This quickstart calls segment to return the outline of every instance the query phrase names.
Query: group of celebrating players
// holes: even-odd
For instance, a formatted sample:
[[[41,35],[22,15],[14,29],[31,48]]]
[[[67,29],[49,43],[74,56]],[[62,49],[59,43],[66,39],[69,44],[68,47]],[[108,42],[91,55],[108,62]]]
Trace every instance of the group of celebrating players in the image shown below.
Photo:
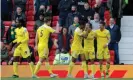
[[[92,71],[91,78],[94,78],[95,67],[94,62],[95,56],[94,39],[98,40],[97,41],[97,54],[96,58],[99,59],[101,76],[105,77],[104,76],[102,63],[103,65],[103,60],[106,60],[107,64],[106,65],[106,76],[110,75],[109,74],[110,62],[110,56],[108,48],[108,45],[110,41],[110,35],[109,31],[105,29],[105,24],[104,22],[100,22],[99,29],[95,31],[92,30],[92,25],[89,23],[85,23],[84,21],[80,21],[80,26],[76,28],[75,32],[74,33],[73,41],[71,47],[71,54],[72,58],[69,65],[67,77],[72,78],[72,76],[71,74],[75,63],[78,56],[80,56],[82,63],[82,67],[84,71],[84,78],[88,78],[90,77],[88,74],[88,60],[92,61],[91,62],[91,69]],[[49,71],[50,75],[50,77],[57,77],[58,75],[53,73],[50,67],[48,60],[49,49],[48,48],[48,40],[51,33],[56,33],[56,31],[50,27],[51,23],[51,18],[49,17],[47,17],[45,21],[44,25],[40,26],[37,31],[35,41],[35,50],[38,51],[39,59],[39,60],[36,65],[35,69],[34,70],[34,65],[32,61],[31,60],[30,55],[31,55],[29,51],[28,44],[29,37],[28,32],[26,28],[22,26],[22,22],[20,18],[16,20],[16,24],[17,28],[15,30],[16,34],[16,38],[12,43],[16,44],[15,45],[15,48],[13,56],[14,56],[13,65],[14,75],[11,77],[16,78],[18,78],[18,65],[19,57],[27,58],[31,71],[32,75],[32,78],[40,78],[36,75],[40,68],[42,63],[45,61],[45,66],[48,71]],[[82,45],[84,39],[84,48]]]

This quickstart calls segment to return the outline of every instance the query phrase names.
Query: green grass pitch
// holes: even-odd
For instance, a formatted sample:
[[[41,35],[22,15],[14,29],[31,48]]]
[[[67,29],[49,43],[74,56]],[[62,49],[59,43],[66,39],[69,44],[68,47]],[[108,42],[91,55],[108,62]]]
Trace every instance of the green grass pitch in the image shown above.
[[[83,79],[79,78],[81,79],[77,78],[41,78],[37,79],[33,78],[1,78],[1,80],[93,80],[91,79]],[[105,78],[101,78],[97,79],[92,79],[95,80],[133,80],[133,78],[107,78],[109,79]]]

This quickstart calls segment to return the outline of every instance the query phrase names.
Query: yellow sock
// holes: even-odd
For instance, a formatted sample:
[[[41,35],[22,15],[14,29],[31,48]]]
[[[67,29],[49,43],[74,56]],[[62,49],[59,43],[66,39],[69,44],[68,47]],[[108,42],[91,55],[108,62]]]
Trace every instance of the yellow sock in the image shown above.
[[[38,74],[37,73],[39,70],[41,66],[41,62],[39,61],[36,66],[35,71],[34,69],[34,74]]]
[[[18,62],[13,62],[13,65],[14,75],[18,75]]]
[[[69,65],[68,72],[68,74],[71,74],[72,72],[72,70],[74,66],[74,62],[71,61]]]
[[[88,69],[87,68],[86,61],[82,61],[82,66],[85,74],[88,74]]]
[[[100,71],[102,74],[103,70],[103,67],[100,63]]]
[[[108,73],[109,72],[110,64],[107,63],[106,66],[106,73]]]
[[[31,71],[32,75],[34,75],[34,64],[35,63],[31,62],[29,64]]]
[[[48,70],[50,74],[54,74],[53,73],[49,64],[49,62],[45,62],[46,69]]]
[[[91,66],[92,73],[94,76],[95,69],[95,65],[93,63]]]
[[[86,68],[88,72],[88,65],[86,63]]]

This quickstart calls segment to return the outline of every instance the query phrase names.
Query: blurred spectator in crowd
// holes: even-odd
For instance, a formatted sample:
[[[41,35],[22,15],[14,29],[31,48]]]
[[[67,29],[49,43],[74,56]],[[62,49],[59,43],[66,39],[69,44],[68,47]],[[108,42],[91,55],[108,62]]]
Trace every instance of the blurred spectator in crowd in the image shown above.
[[[71,7],[73,3],[73,1],[71,0],[61,0],[58,5],[59,15],[59,26],[61,27],[65,26],[65,23],[67,16],[71,9]]]
[[[98,13],[95,13],[94,16],[94,20],[91,20],[90,23],[91,23],[93,28],[91,29],[95,30],[99,29],[100,18]]]
[[[96,30],[99,29],[100,22],[100,18],[98,13],[95,13],[94,16],[94,20],[91,20],[90,22],[92,25],[92,30]],[[95,53],[96,56],[97,53],[97,39],[94,39],[94,45],[96,55]]]
[[[40,20],[36,20],[34,27],[34,31],[36,32],[38,28],[44,24],[44,14],[40,14],[39,19]]]
[[[96,0],[96,3],[94,8],[96,13],[99,13],[100,19],[104,21],[104,16],[105,8],[102,3],[102,0]]]
[[[120,28],[121,26],[121,19],[123,15],[123,9],[125,8],[126,4],[125,0],[108,0],[107,5],[111,13],[112,17],[116,19],[116,23]]]
[[[78,27],[79,27],[79,19],[76,15],[74,18],[74,22],[73,23],[69,28],[68,34],[72,36],[73,37],[75,29]]]
[[[119,55],[118,44],[120,40],[121,36],[120,38],[121,32],[120,34],[120,29],[115,23],[115,22],[114,18],[110,18],[110,24],[107,28],[109,31],[111,35],[111,40],[109,45],[109,49],[112,50],[116,51],[115,52],[115,64],[119,64]]]
[[[35,17],[36,15],[35,19],[37,20],[40,13],[44,13],[42,14],[48,13],[52,13],[52,11],[50,11],[50,4],[49,0],[35,0],[35,11],[36,9]]]
[[[84,9],[84,4],[89,2],[87,1],[89,0],[76,0],[77,2],[77,10],[81,13]]]
[[[83,17],[85,21],[89,22],[91,18],[92,21],[95,11],[88,5],[90,4],[86,3],[84,4],[84,8],[82,12],[81,11],[82,17]]]
[[[1,33],[1,41],[4,41],[2,39],[4,36],[5,31],[5,27],[3,23],[3,21],[1,21],[1,31],[0,29]]]
[[[62,53],[60,52],[65,53],[69,52],[70,48],[70,39],[71,37],[68,33],[68,32],[67,28],[62,28],[61,33],[59,33],[58,38],[58,40],[54,40],[56,41],[54,43],[57,48],[56,54],[57,53]]]
[[[14,39],[15,41],[15,33],[16,35],[15,31],[16,27],[15,20],[12,20],[12,24],[11,25],[7,31],[6,36],[6,40],[7,44],[10,44]]]
[[[4,43],[2,41],[1,44],[1,65],[3,61],[9,62],[8,61],[8,51]]]
[[[79,19],[80,21],[82,18],[81,13],[77,11],[77,7],[73,5],[71,8],[71,12],[68,14],[66,21],[66,27],[68,27],[73,24],[73,20],[76,15]]]
[[[1,0],[1,18],[4,22],[5,21],[9,20],[9,12],[8,1],[6,0]]]
[[[44,14],[46,16],[51,16],[52,15],[52,11],[50,10],[47,11],[44,5],[41,5],[38,11],[37,13],[36,11],[36,17],[34,18],[38,19],[40,18],[38,18],[40,14]]]
[[[24,12],[22,12],[22,8],[18,6],[16,9],[16,10],[13,16],[13,20],[15,20],[21,18],[22,18],[24,22],[26,21],[26,17]]]
[[[16,6],[20,6],[21,7],[23,12],[25,12],[26,8],[26,4],[27,0],[13,0],[15,5],[15,9],[18,7]]]

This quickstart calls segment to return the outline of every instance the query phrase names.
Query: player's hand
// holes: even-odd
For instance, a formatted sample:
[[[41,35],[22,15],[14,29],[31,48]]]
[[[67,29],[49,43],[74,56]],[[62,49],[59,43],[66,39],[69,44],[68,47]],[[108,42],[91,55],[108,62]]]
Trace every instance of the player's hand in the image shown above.
[[[103,48],[107,48],[108,46],[106,43],[103,47]]]

